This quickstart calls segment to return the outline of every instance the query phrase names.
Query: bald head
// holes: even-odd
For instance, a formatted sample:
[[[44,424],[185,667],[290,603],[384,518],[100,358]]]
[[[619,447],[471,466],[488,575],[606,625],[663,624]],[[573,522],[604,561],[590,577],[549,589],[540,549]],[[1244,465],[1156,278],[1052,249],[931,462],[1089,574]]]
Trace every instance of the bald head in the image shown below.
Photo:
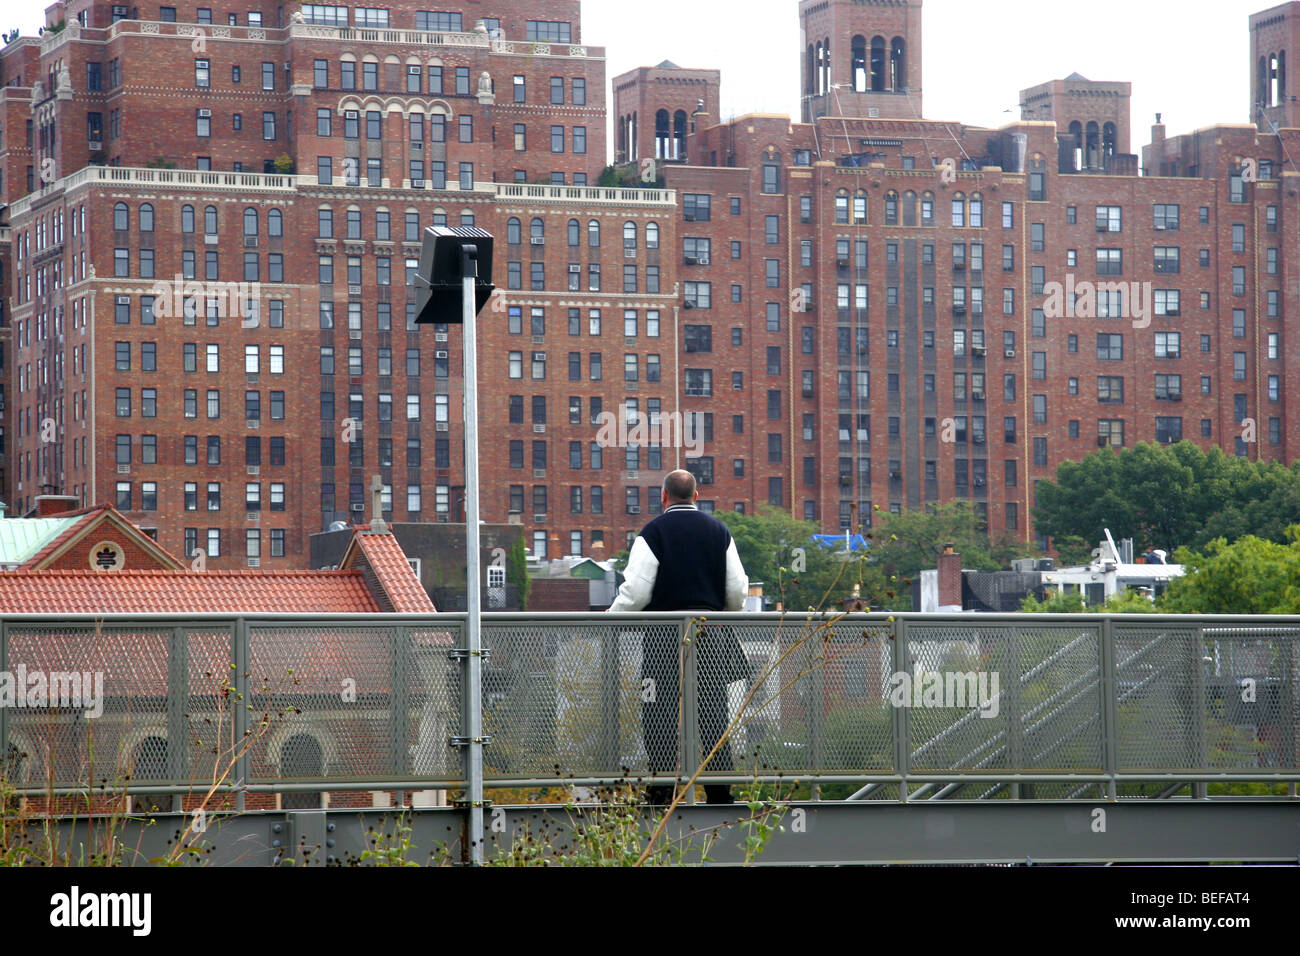
[[[696,479],[690,472],[683,470],[674,470],[665,477],[663,484],[663,493],[665,501],[669,504],[691,503],[695,500],[697,492]]]

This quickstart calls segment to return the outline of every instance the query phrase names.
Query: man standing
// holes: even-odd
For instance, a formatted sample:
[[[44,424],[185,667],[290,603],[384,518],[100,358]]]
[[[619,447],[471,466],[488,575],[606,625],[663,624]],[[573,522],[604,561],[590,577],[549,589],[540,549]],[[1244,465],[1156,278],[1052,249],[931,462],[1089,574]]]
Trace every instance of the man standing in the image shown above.
[[[730,532],[723,523],[697,509],[698,492],[693,474],[677,469],[664,478],[661,514],[646,525],[631,547],[624,582],[609,611],[741,611],[749,583]],[[679,663],[676,634],[658,633],[644,637],[642,676],[651,680],[652,697],[643,703],[643,729],[651,773],[672,773],[677,767],[678,688]],[[746,676],[744,655],[729,629],[710,628],[698,642],[700,750],[706,754],[719,739],[727,726],[726,683]],[[707,769],[734,770],[729,741],[721,748]],[[708,803],[732,803],[729,785],[705,786]],[[648,801],[652,804],[668,804],[674,791],[672,786],[648,787]]]

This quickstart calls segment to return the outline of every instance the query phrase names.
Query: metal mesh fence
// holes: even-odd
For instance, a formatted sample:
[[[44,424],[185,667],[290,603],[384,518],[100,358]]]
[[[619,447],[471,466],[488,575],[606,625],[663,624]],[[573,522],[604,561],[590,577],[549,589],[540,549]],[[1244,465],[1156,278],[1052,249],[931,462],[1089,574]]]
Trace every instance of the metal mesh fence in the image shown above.
[[[484,777],[489,785],[691,775],[728,726],[733,734],[710,760],[705,776],[870,780],[874,775],[981,775],[981,780],[903,783],[914,798],[1095,798],[1106,785],[1088,781],[1012,782],[999,775],[1296,773],[1300,728],[1297,676],[1300,624],[1222,623],[1192,618],[1024,618],[723,616],[711,619],[593,615],[488,615],[483,622]],[[441,788],[464,785],[464,621],[455,617],[416,623],[399,618],[358,621],[0,622],[0,742],[9,782],[30,788],[166,784],[199,787],[231,767],[230,782],[352,784],[406,780]],[[898,779],[864,794],[863,799],[895,799]],[[247,759],[231,765],[246,742]]]

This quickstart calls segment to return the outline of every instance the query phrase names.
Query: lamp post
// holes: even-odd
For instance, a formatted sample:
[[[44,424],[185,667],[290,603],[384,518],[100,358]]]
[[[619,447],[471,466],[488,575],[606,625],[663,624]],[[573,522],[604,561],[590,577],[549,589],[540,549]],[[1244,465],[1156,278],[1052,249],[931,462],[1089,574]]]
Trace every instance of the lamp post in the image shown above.
[[[482,672],[483,649],[481,635],[479,494],[478,489],[478,420],[477,393],[476,317],[494,290],[491,282],[493,235],[475,227],[429,227],[424,233],[419,271],[416,276],[417,324],[438,323],[464,325],[463,356],[465,454],[465,505],[467,564],[467,621],[465,706],[467,719],[464,737],[457,741],[465,746],[470,865],[483,863],[483,769]]]

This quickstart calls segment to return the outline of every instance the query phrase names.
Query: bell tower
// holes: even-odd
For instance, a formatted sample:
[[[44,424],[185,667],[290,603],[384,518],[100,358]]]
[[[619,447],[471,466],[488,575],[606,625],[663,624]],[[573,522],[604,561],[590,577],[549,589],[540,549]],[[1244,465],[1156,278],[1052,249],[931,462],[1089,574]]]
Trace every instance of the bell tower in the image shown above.
[[[915,119],[922,117],[922,0],[800,0],[802,84],[801,113],[804,123],[820,116]]]
[[[1251,120],[1262,132],[1270,132],[1275,128],[1300,128],[1300,101],[1294,80],[1288,76],[1288,62],[1300,46],[1300,2],[1289,2],[1252,15],[1249,19],[1251,58]]]

